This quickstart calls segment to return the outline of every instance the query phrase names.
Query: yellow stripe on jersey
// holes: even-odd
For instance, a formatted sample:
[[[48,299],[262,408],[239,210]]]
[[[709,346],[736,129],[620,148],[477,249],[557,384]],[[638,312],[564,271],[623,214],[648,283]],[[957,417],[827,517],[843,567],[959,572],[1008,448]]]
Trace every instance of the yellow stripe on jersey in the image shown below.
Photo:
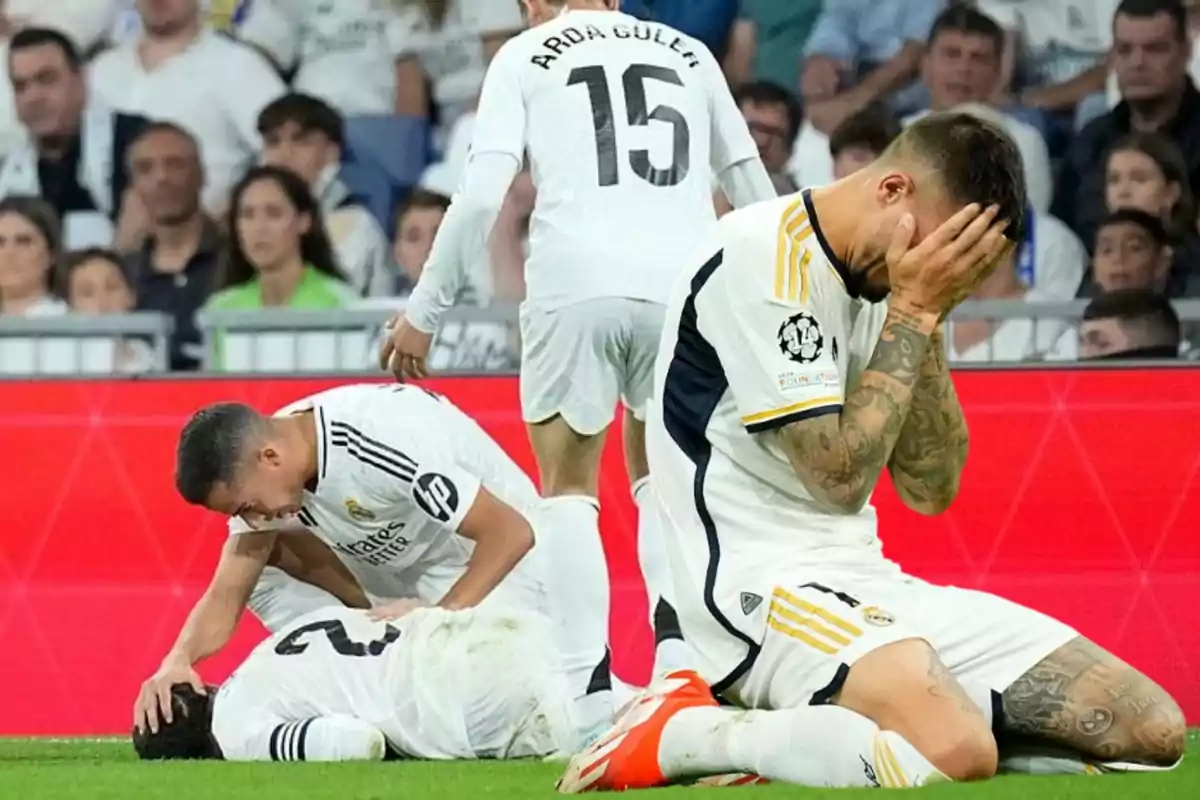
[[[811,400],[792,404],[776,409],[769,410],[741,417],[742,425],[750,425],[771,420],[794,413],[824,406],[841,404],[841,398],[837,396],[826,396]]]
[[[779,224],[775,270],[774,297],[778,300],[784,300],[788,299],[787,273],[788,252],[793,240],[794,233],[808,220],[807,212],[803,208],[803,196],[789,205],[782,215]]]
[[[809,287],[807,268],[812,258],[811,252],[805,249],[799,264],[800,280],[800,301],[803,305],[808,303]]]
[[[884,764],[890,771],[894,782],[890,788],[909,788],[909,782],[890,745],[880,734],[876,734],[876,756],[877,764]]]
[[[777,602],[771,602],[769,613],[781,621],[786,621],[796,626],[808,628],[840,646],[845,646],[851,643],[850,639],[819,623],[808,617],[803,616],[785,607]]]
[[[832,656],[838,652],[838,648],[832,646],[818,640],[802,631],[796,630],[784,624],[779,622],[773,617],[768,617],[767,624],[773,629],[783,634],[801,641],[816,649]]]
[[[854,637],[862,636],[862,629],[825,610],[795,596],[781,588],[776,588],[773,594],[774,598],[784,601],[801,610],[816,616]]]

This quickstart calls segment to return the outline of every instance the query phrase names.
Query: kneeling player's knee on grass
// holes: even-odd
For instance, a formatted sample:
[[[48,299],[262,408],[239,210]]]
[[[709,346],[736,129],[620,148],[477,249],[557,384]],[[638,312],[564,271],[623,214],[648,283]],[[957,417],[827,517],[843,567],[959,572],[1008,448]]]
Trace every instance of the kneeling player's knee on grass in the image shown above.
[[[967,781],[987,779],[995,775],[998,763],[998,754],[996,742],[988,729],[972,724],[949,726],[924,737],[924,746],[913,743],[927,759],[945,775],[955,781]]]

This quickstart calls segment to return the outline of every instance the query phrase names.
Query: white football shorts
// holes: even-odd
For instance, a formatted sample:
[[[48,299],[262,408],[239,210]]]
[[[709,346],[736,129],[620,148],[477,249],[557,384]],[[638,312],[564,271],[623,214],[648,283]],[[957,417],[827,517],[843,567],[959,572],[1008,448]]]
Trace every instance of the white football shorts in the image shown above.
[[[596,435],[611,424],[618,399],[640,419],[644,419],[645,407],[653,390],[653,371],[664,319],[664,306],[653,302],[626,298],[596,298],[553,310],[521,309],[522,358],[520,388],[523,419],[529,423],[539,423],[560,415],[577,434]]]
[[[786,708],[828,702],[840,689],[853,663],[868,653],[890,643],[911,638],[925,639],[960,682],[1001,692],[1048,655],[1079,635],[1073,628],[1036,611],[992,594],[949,586],[938,586],[901,573],[891,576],[819,570],[777,587],[761,605],[766,609],[766,631],[759,654],[750,670],[725,693],[729,699],[751,708]]]

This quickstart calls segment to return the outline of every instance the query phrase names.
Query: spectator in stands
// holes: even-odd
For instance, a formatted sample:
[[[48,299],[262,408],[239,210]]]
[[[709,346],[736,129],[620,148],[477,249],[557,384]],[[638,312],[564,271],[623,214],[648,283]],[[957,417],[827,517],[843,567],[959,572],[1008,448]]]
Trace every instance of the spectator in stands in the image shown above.
[[[65,297],[71,312],[82,314],[124,314],[133,310],[135,301],[133,289],[123,266],[121,257],[116,252],[99,248],[90,248],[69,253],[64,258],[56,278],[59,296]],[[153,367],[153,349],[141,339],[120,338],[113,342],[112,370],[123,373],[137,373],[147,371]]]
[[[797,192],[799,188],[788,169],[793,153],[793,146],[802,123],[802,113],[798,102],[788,90],[778,85],[765,82],[745,83],[735,91],[734,96],[743,115],[778,194],[783,195]],[[718,190],[714,196],[719,216],[733,209],[722,191]]]
[[[415,287],[430,253],[434,239],[449,205],[449,197],[419,189],[414,191],[398,211],[396,228],[397,232],[394,248],[394,258],[401,271],[396,287],[396,294],[407,295]]]
[[[256,130],[259,111],[284,91],[283,83],[265,58],[250,47],[218,34],[203,24],[196,0],[137,0],[144,30],[137,40],[101,54],[91,68],[91,87],[110,108],[176,123],[188,131],[200,142],[205,174],[204,206],[214,212],[223,208],[230,188],[246,166],[257,158],[262,144]],[[132,212],[147,226],[149,210],[136,205]],[[125,202],[136,202],[127,195]]]
[[[195,314],[207,301],[213,290],[219,257],[223,247],[222,237],[215,222],[205,214],[200,200],[204,177],[198,141],[189,133],[173,123],[152,123],[130,147],[128,162],[131,189],[139,206],[148,210],[148,229],[144,241],[128,255],[128,267],[134,281],[137,310],[165,313],[174,319],[169,366],[174,370],[196,369],[200,362],[201,337],[195,322]]]
[[[1173,359],[1179,356],[1182,338],[1180,320],[1169,300],[1160,294],[1144,289],[1127,289],[1103,294],[1091,300],[1085,310],[1079,332],[1079,349],[1081,359]]]
[[[324,0],[263,0],[243,4],[243,11],[236,23],[237,37],[265,51],[285,73],[294,73],[291,84],[295,91],[315,96],[336,107],[344,115],[381,115],[393,113],[423,117],[428,113],[425,78],[415,51],[415,28],[422,18],[417,8],[389,2],[328,2]]]
[[[487,65],[503,43],[524,29],[524,22],[520,8],[516,2],[498,2],[494,0],[411,0],[421,15],[416,31],[416,49],[425,74],[432,87],[432,101],[437,110],[437,122],[447,131],[459,117],[474,106]],[[422,97],[430,97],[414,79],[412,85],[406,85],[403,91]],[[428,99],[417,105],[430,105]]]
[[[922,80],[929,93],[930,100],[929,111],[948,111],[964,104],[986,104],[995,93],[1000,78],[1004,36],[1002,29],[989,17],[972,8],[952,6],[940,14],[934,22],[922,63]],[[998,109],[991,119],[1003,127],[1017,145],[1023,160],[1028,199],[1033,208],[1040,212],[1048,211],[1054,193],[1049,155],[1045,140],[1036,128]],[[929,112],[921,111],[908,117],[903,121],[908,124]]]
[[[70,247],[110,243],[114,237],[114,224],[124,190],[124,173],[112,166],[121,162],[128,144],[146,122],[133,115],[113,114],[90,100],[81,58],[72,41],[59,31],[42,28],[28,28],[15,35],[9,44],[9,71],[18,117],[25,130],[25,143],[11,150],[0,167],[0,197],[12,195],[39,195],[52,205],[63,224],[65,244]]]
[[[1092,268],[1092,279],[1098,293],[1127,289],[1145,289],[1161,293],[1165,291],[1174,255],[1167,232],[1160,219],[1144,211],[1126,207],[1111,213],[1101,224],[1097,232]]]
[[[1171,297],[1200,294],[1200,237],[1197,233],[1196,204],[1188,178],[1185,158],[1174,143],[1158,133],[1132,133],[1115,143],[1105,158],[1105,199],[1107,212],[1128,208],[1145,211],[1159,218],[1164,225],[1174,251],[1174,262],[1169,273],[1166,293]]]
[[[317,198],[342,271],[362,296],[385,296],[393,293],[397,276],[389,257],[389,247],[380,225],[339,178],[344,141],[343,118],[332,106],[313,96],[290,92],[269,104],[258,117],[258,131],[265,144],[263,159],[264,164],[290,169],[306,181]]]
[[[730,34],[730,39],[723,63],[725,74],[734,88],[751,81],[764,81],[791,89],[799,88],[800,68],[800,57],[821,13],[822,0],[794,0],[782,3],[771,0],[740,0],[738,14]]]
[[[1052,212],[1070,225],[1085,242],[1094,240],[1096,226],[1105,213],[1105,153],[1120,139],[1132,132],[1160,132],[1177,142],[1187,161],[1187,174],[1194,193],[1200,181],[1200,97],[1187,72],[1190,45],[1187,30],[1186,14],[1179,0],[1122,0],[1114,22],[1114,60],[1123,98],[1116,108],[1088,124],[1073,143],[1059,174]]]
[[[51,272],[59,254],[60,240],[59,222],[51,206],[40,198],[15,196],[0,201],[0,315],[12,315],[33,317],[53,316],[66,313],[68,306],[51,293]]]
[[[1112,36],[1112,23],[1118,0],[977,0],[978,7],[1006,29],[1004,63],[1001,82],[995,100],[999,105],[1018,104],[1022,108],[1041,112],[1043,132],[1058,142],[1077,127],[1077,121],[1086,122],[1090,115],[1103,111],[1103,91]]]
[[[829,149],[832,160],[834,178],[839,180],[874,162],[901,132],[900,123],[892,113],[880,105],[873,105],[851,115],[834,130],[829,139]]]
[[[916,111],[925,105],[925,94],[914,81],[918,73],[922,53],[934,20],[944,7],[944,0],[838,0],[826,3],[805,48],[801,85],[806,115],[816,129],[826,135],[852,113],[875,102],[884,102],[900,115]]]
[[[0,157],[11,147],[21,145],[24,140],[24,131],[17,117],[10,86],[7,43],[13,36],[28,28],[50,28],[64,33],[82,55],[91,54],[102,41],[116,14],[122,0],[5,0],[0,5]]]
[[[265,166],[251,169],[232,191],[227,227],[232,233],[217,273],[217,291],[205,306],[206,310],[238,310],[277,307],[311,310],[326,310],[348,307],[356,301],[357,296],[340,271],[321,217],[320,209],[307,184],[291,170]]]

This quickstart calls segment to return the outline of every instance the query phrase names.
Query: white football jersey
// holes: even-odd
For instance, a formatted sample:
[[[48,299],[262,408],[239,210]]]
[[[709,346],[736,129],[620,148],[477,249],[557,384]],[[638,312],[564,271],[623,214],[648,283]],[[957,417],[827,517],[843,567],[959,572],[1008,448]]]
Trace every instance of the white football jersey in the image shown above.
[[[569,696],[547,653],[543,621],[534,615],[421,609],[393,622],[373,622],[364,611],[332,606],[304,616],[259,645],[223,685],[214,700],[212,732],[226,760],[340,760],[383,757],[380,750],[372,751],[371,733],[380,734],[393,751],[412,758],[437,759],[547,755],[573,741]]]
[[[526,31],[501,47],[484,79],[471,154],[500,153],[528,161],[538,194],[530,228],[530,251],[526,269],[527,302],[531,307],[556,308],[595,297],[624,297],[664,303],[685,256],[715,222],[711,179],[733,164],[758,157],[757,149],[716,61],[703,44],[667,26],[639,20],[615,11],[566,11],[552,21]]]
[[[311,410],[317,427],[318,476],[296,517],[266,526],[286,533],[287,528],[302,527],[313,532],[336,552],[369,592],[378,597],[414,596],[436,603],[465,569],[475,544],[455,532],[475,500],[481,486],[534,522],[540,500],[532,481],[482,428],[447,399],[414,385],[360,384],[335,388],[290,404],[276,413],[278,417]],[[534,553],[530,553],[505,581],[539,582]],[[238,516],[229,518],[229,533],[234,536],[254,530]]]
[[[761,602],[781,580],[815,566],[898,569],[882,557],[874,509],[869,505],[855,515],[831,515],[813,500],[768,432],[792,422],[841,411],[843,398],[866,366],[881,332],[886,306],[856,298],[849,270],[827,246],[807,191],[740,209],[722,218],[698,260],[704,264],[681,277],[669,304],[656,369],[656,392],[647,419],[647,450],[684,634],[715,662],[703,666],[705,677],[716,685],[731,675],[762,638],[768,604]]]

